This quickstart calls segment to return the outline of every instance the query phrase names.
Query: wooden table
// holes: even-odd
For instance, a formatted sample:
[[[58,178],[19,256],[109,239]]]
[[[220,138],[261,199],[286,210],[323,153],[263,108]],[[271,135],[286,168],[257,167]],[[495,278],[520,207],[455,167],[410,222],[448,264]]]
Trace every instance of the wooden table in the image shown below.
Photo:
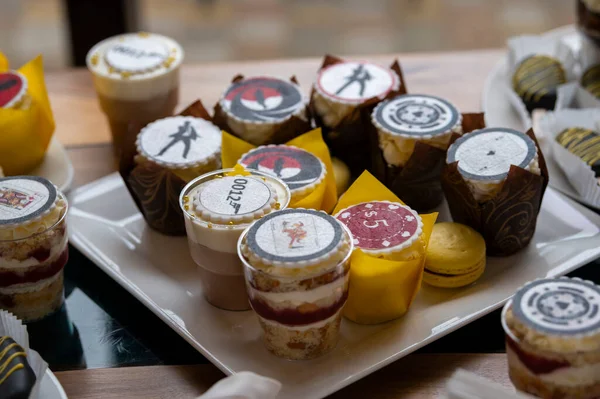
[[[114,162],[109,141],[108,127],[97,103],[89,74],[86,70],[66,70],[47,74],[47,83],[57,124],[56,135],[67,146],[76,171],[75,186],[82,185],[114,171]],[[506,371],[506,360],[504,354],[414,354],[402,359],[335,394],[331,398],[427,398],[441,396],[447,378],[460,366],[507,386],[511,386]],[[212,365],[195,366],[161,366],[56,372],[70,399],[153,398],[191,398],[202,393],[224,375]],[[499,50],[449,53],[406,54],[396,56],[402,64],[409,91],[413,93],[427,93],[447,98],[465,112],[479,112],[483,86],[488,73],[504,53]],[[285,77],[295,74],[307,93],[321,59],[290,60],[196,65],[185,66],[182,71],[180,103],[182,107],[200,98],[207,108],[211,107],[234,75],[241,73],[248,75],[273,75]],[[390,64],[394,56],[368,57],[382,64]]]

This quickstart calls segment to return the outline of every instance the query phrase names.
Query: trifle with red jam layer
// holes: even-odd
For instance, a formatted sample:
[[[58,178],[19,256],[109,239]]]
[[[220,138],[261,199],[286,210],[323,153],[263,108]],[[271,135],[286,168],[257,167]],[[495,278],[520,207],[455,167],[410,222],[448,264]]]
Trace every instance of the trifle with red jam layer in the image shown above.
[[[349,260],[352,249],[352,241],[348,230],[333,217],[323,212],[306,209],[288,209],[269,214],[253,224],[240,239],[239,253],[244,265],[249,299],[263,330],[264,341],[268,350],[278,356],[290,359],[308,359],[317,357],[333,349],[337,343],[343,308],[347,300],[350,264]]]
[[[30,321],[40,319],[50,314],[59,308],[63,301],[63,270],[68,258],[68,249],[66,223],[67,203],[66,199],[51,182],[43,178],[28,176],[0,178],[0,308],[10,311],[23,321]]]

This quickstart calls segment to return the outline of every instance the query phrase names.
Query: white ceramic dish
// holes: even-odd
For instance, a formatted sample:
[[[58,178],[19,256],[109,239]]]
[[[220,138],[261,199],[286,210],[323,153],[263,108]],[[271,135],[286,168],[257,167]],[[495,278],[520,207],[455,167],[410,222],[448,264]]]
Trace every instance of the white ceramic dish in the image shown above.
[[[485,116],[486,125],[492,127],[508,127],[523,131],[531,126],[525,126],[523,122],[516,111],[510,103],[506,94],[504,82],[509,79],[507,69],[507,60],[505,56],[494,68],[488,76],[484,86],[482,105]],[[562,171],[559,166],[551,156],[549,151],[545,150],[543,142],[540,143],[546,159],[550,177],[549,185],[566,195],[592,208],[600,210],[600,209],[582,199],[573,186],[569,183],[568,179]],[[572,47],[576,50],[578,45],[578,36],[573,26],[567,26],[547,32],[545,36],[552,39],[566,39]],[[544,140],[544,137],[539,137],[540,141]]]
[[[474,285],[459,290],[447,290],[424,286],[407,315],[396,321],[374,326],[360,326],[344,320],[339,344],[333,352],[317,360],[292,362],[275,358],[262,345],[259,326],[252,311],[228,312],[212,307],[203,299],[195,266],[189,254],[185,237],[168,237],[152,231],[143,220],[118,174],[112,174],[74,191],[70,197],[69,235],[71,243],[138,299],[225,373],[248,370],[277,379],[283,383],[282,398],[318,398],[326,396],[392,362],[498,308],[523,284],[536,278],[564,274],[600,256],[600,217],[551,189],[546,192],[535,236],[530,246],[519,254],[506,258],[490,258],[484,276]],[[449,220],[445,204],[441,211],[440,220]]]
[[[41,383],[40,392],[40,398],[45,399],[68,399],[66,394],[59,381],[50,370],[47,370]]]
[[[62,192],[66,192],[70,189],[74,176],[74,169],[66,150],[56,137],[53,137],[49,145],[44,161],[35,169],[29,174],[44,177],[53,182]]]

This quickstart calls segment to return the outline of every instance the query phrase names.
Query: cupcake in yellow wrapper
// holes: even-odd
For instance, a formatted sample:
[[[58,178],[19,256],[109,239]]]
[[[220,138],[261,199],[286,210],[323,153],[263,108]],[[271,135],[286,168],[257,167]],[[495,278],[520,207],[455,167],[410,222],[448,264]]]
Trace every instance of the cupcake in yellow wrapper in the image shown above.
[[[239,164],[249,169],[255,169],[282,179],[289,186],[292,197],[289,207],[319,209],[330,213],[337,200],[337,191],[333,168],[328,148],[323,141],[320,129],[315,129],[296,138],[282,145],[269,145],[256,147],[226,132],[222,132],[222,163],[225,168]]]
[[[7,176],[26,174],[42,162],[54,130],[55,125],[44,81],[42,56],[39,56],[15,71],[10,70],[6,58],[0,52],[0,167]]]
[[[437,213],[420,215],[407,206],[388,189],[368,172],[364,172],[341,198],[333,212],[337,219],[346,225],[352,233],[355,248],[351,258],[349,298],[344,309],[344,317],[361,324],[375,324],[395,319],[406,313],[419,290],[422,281],[427,248]]]

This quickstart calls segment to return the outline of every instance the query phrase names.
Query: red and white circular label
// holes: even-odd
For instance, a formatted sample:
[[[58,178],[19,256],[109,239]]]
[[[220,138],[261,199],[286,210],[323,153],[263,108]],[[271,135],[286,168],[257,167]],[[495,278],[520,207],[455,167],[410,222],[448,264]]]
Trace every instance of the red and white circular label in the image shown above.
[[[420,217],[409,208],[398,203],[384,202],[366,202],[345,209],[335,217],[347,226],[353,235],[354,243],[357,247],[370,250],[393,249],[406,243],[417,234],[420,226]]]
[[[19,74],[12,72],[5,72],[0,74],[0,107],[7,107],[11,105],[16,98],[20,96],[24,88],[24,84],[23,77]]]

